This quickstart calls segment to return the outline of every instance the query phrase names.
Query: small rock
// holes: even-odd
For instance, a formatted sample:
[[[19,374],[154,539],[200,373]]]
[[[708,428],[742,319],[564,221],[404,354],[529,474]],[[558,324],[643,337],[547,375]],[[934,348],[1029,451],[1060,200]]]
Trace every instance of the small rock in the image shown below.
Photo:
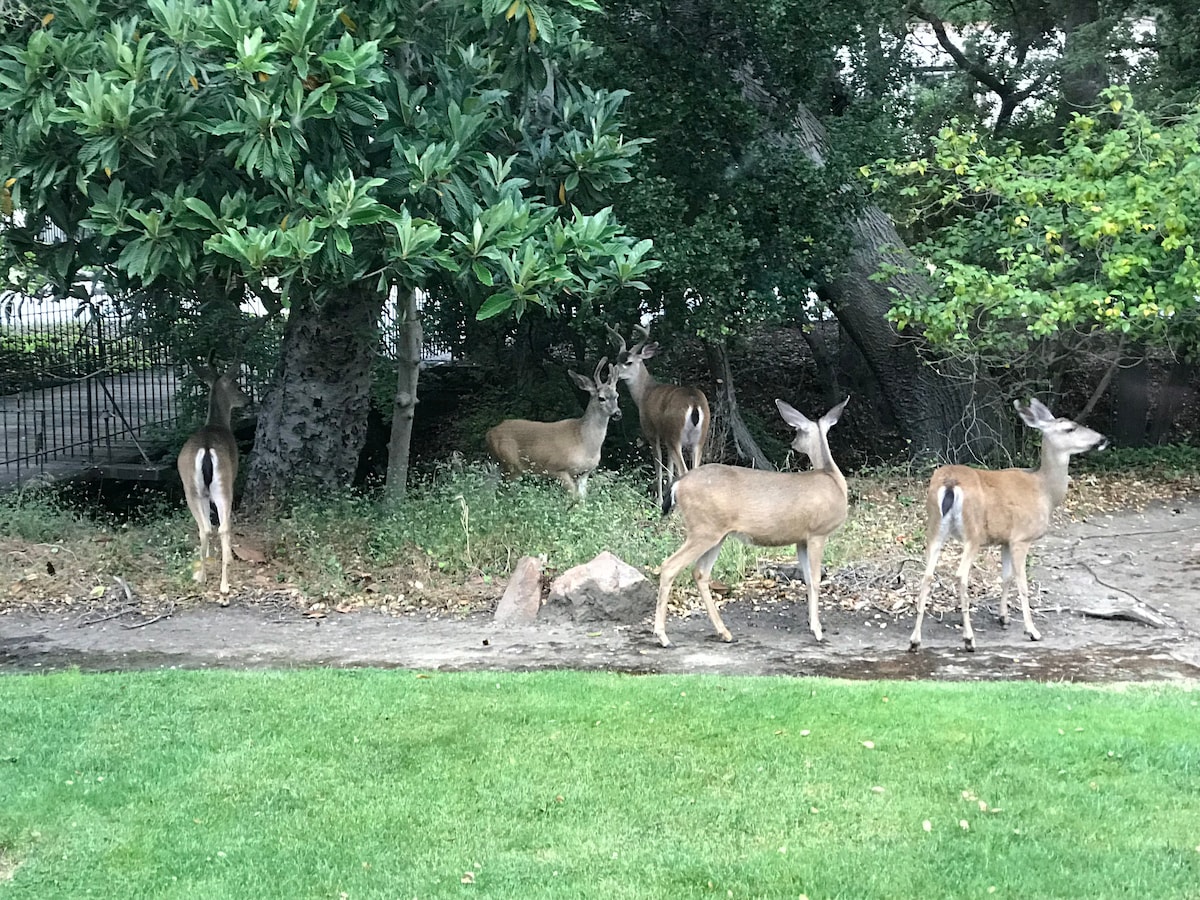
[[[525,556],[518,561],[494,613],[494,620],[499,624],[529,624],[535,620],[541,605],[541,575],[545,559]]]

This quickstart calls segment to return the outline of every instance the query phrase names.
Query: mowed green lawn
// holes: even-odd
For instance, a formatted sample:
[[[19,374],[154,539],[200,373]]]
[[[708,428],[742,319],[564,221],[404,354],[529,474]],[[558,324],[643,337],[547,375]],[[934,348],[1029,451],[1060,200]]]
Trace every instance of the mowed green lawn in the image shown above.
[[[291,672],[171,672],[112,675],[11,676],[0,678],[0,898],[97,897],[480,897],[1105,898],[1200,898],[1200,691],[1177,686],[1085,687],[1014,684],[855,683],[777,678],[643,677],[561,672],[519,675],[310,670]]]

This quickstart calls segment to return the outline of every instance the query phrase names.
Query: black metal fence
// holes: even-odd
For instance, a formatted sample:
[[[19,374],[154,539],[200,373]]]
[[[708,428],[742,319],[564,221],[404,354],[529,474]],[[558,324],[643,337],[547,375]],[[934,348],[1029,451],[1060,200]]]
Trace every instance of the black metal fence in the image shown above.
[[[50,302],[19,304],[11,298],[0,310],[0,427],[2,431],[0,485],[19,484],[33,477],[69,475],[103,463],[140,462],[149,467],[152,460],[145,442],[155,431],[173,426],[179,417],[177,368],[167,344],[139,328],[137,321],[106,304],[78,307]]]

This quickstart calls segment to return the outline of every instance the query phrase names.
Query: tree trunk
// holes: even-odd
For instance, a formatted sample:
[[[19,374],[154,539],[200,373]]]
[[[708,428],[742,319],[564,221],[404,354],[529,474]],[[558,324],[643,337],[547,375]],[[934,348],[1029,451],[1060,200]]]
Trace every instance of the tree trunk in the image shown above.
[[[1140,447],[1146,445],[1148,414],[1150,406],[1149,387],[1149,371],[1143,347],[1135,346],[1127,358],[1129,363],[1118,370],[1115,381],[1115,418],[1112,437],[1118,447]]]
[[[1059,99],[1055,109],[1055,126],[1059,135],[1075,113],[1085,113],[1098,103],[1100,94],[1109,83],[1106,65],[1107,42],[1111,28],[1102,21],[1099,0],[1059,0],[1062,4],[1059,20],[1064,37],[1063,54],[1060,63],[1061,70]]]
[[[397,301],[398,313],[397,379],[388,456],[386,492],[390,499],[399,500],[405,498],[413,423],[418,399],[417,391],[423,336],[415,289],[403,289]]]
[[[801,334],[807,345],[813,358],[822,388],[823,397],[826,407],[831,407],[841,401],[845,396],[839,371],[834,354],[829,346],[819,322],[814,322],[801,304],[797,319]]]
[[[758,446],[741,416],[738,407],[727,347],[724,341],[713,343],[705,342],[704,346],[711,373],[717,389],[713,411],[714,422],[719,424],[710,437],[710,445],[724,446],[727,437],[732,439],[736,455],[739,461],[747,463],[753,468],[774,471],[775,467]]]
[[[1004,446],[1005,427],[995,416],[1000,407],[991,386],[947,359],[931,366],[921,359],[919,338],[899,334],[886,317],[891,302],[890,286],[910,293],[930,290],[919,273],[919,262],[905,250],[892,222],[878,207],[867,205],[852,224],[853,246],[842,273],[819,291],[869,365],[913,459],[968,461],[984,461]],[[870,279],[885,259],[907,269],[884,284]]]
[[[372,285],[361,283],[318,301],[311,296],[295,294],[273,382],[261,406],[255,438],[255,450],[249,467],[243,503],[250,508],[265,509],[286,498],[308,492],[340,491],[351,486],[365,438],[372,362],[375,354],[382,298]]]
[[[1196,386],[1192,383],[1197,373],[1197,364],[1179,359],[1171,367],[1168,379],[1164,387],[1157,392],[1157,401],[1152,416],[1149,438],[1149,442],[1153,445],[1163,444],[1167,440],[1176,417],[1189,401],[1194,402],[1196,395]]]
[[[1001,405],[994,400],[994,388],[947,360],[939,362],[936,368],[921,359],[919,338],[900,335],[886,318],[891,304],[890,287],[913,292],[927,292],[931,289],[921,274],[919,262],[908,252],[889,217],[875,205],[865,205],[851,224],[852,248],[841,273],[818,291],[867,361],[914,459],[982,461],[1004,446],[1004,421],[996,415]],[[828,135],[818,119],[803,104],[797,104],[792,138],[813,163],[824,166]],[[884,283],[870,280],[884,261],[902,266],[905,271]]]

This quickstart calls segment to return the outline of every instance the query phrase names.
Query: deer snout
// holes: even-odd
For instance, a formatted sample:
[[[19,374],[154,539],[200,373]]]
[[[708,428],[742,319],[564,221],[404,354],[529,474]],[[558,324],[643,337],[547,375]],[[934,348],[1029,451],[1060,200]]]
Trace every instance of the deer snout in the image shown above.
[[[618,408],[611,413],[610,418],[613,421],[620,421],[622,417],[622,411]]]
[[[1109,439],[1105,436],[1102,435],[1100,438],[1099,443],[1095,445],[1094,449],[1098,451],[1105,450],[1109,445]]]

